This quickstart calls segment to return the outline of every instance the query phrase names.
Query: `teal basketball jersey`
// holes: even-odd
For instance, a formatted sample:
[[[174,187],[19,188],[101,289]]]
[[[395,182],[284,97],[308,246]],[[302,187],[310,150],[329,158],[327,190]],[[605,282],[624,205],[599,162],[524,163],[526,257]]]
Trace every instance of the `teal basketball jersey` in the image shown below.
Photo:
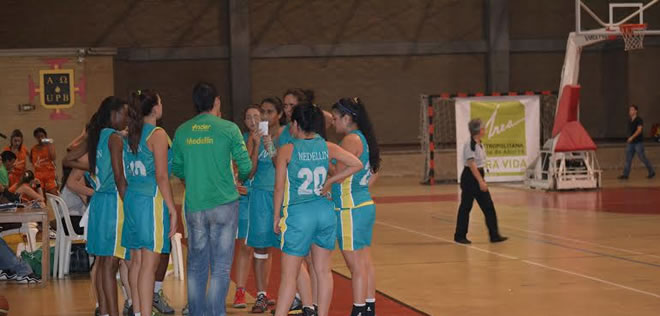
[[[124,140],[124,166],[126,179],[128,184],[127,189],[143,195],[154,196],[156,192],[157,188],[154,154],[149,148],[147,142],[154,132],[161,128],[150,124],[144,124],[140,140],[138,147],[137,154],[133,153],[129,145],[128,141]],[[172,161],[172,151],[170,147],[168,150],[168,174],[171,169]],[[168,141],[171,148],[171,141],[168,136]]]
[[[317,135],[312,139],[294,139],[292,143],[294,147],[290,161],[287,167],[287,171],[285,183],[283,207],[306,202],[326,198],[321,195],[321,190],[327,178],[329,163],[329,158],[327,143],[321,136]]]
[[[278,147],[280,147],[286,144],[292,143],[295,138],[291,135],[290,128],[291,123],[285,125],[279,137],[278,142]]]
[[[111,128],[104,128],[100,134],[96,152],[96,166],[94,175],[87,174],[94,190],[97,192],[113,193],[117,191],[114,175],[111,162],[111,155],[109,147],[109,137],[117,131]]]
[[[369,160],[369,149],[366,139],[360,130],[350,132],[359,136],[362,143],[363,150],[359,158],[364,166],[360,171],[348,177],[340,183],[336,183],[332,185],[332,196],[336,208],[344,209],[349,208],[354,208],[369,204],[373,204],[368,186],[369,180],[372,175]]]
[[[275,168],[271,156],[266,149],[262,141],[259,146],[259,152],[257,166],[257,170],[252,181],[251,187],[262,190],[270,191],[274,191],[275,173]]]

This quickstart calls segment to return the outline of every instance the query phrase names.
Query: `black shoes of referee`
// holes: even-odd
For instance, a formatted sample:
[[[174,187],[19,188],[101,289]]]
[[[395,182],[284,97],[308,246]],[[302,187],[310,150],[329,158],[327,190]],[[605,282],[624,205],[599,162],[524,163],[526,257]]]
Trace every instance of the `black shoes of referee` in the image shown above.
[[[490,242],[493,243],[497,243],[502,242],[508,240],[508,237],[506,237],[498,235],[498,236],[495,237],[490,239]],[[472,242],[466,238],[456,238],[453,240],[457,243],[462,244],[471,244]]]

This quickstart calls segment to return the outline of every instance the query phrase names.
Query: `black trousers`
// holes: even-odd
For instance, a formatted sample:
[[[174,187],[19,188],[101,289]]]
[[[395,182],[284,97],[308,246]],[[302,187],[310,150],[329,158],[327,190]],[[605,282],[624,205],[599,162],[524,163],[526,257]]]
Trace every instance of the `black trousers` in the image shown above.
[[[474,176],[469,168],[465,167],[461,175],[461,202],[458,211],[456,229],[454,239],[463,239],[467,237],[470,212],[472,208],[475,199],[485,216],[487,228],[491,239],[498,237],[499,233],[495,208],[489,191],[485,192],[480,190],[478,181]],[[483,169],[478,169],[483,178],[484,174]]]

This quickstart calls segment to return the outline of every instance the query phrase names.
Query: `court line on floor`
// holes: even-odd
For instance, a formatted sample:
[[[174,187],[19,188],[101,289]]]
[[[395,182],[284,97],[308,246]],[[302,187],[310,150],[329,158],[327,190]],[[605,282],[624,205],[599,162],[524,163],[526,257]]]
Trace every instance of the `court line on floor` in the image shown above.
[[[660,267],[660,264],[642,261],[609,254],[588,249],[563,245],[557,242],[547,240],[530,238],[529,236],[514,235],[528,240],[547,244],[562,248],[569,249],[581,252],[614,259],[655,267]],[[641,253],[620,248],[603,246],[604,245],[597,244],[570,238],[566,238],[567,240],[580,243],[589,244],[599,247],[613,249],[623,252],[627,252],[633,255],[655,257],[660,257],[655,255]],[[530,233],[537,233],[540,235],[552,235],[550,234],[545,234],[538,232],[530,231],[522,229],[518,229],[509,226],[509,229],[517,230]],[[436,215],[431,215],[432,218],[446,222],[451,222],[447,219]],[[563,239],[558,236],[554,235],[556,239]],[[500,225],[500,227],[504,227],[508,225]]]
[[[615,247],[608,246],[578,239],[565,237],[558,235],[529,230],[518,228],[512,226],[506,225],[501,225],[499,226],[509,229],[516,230],[529,233],[553,238],[567,241],[581,243],[587,245],[591,245],[596,247],[618,251],[627,253],[635,255],[647,256],[651,257],[660,258],[660,256],[623,248]]]
[[[537,235],[544,236],[567,241],[580,243],[597,247],[607,249],[623,252],[635,255],[646,256],[656,258],[660,258],[660,256],[623,248],[613,247],[587,241],[573,238],[564,237],[559,235],[540,232],[531,230],[523,229],[508,225],[504,225],[500,224],[499,227],[515,230]],[[435,215],[431,215],[431,217],[440,220],[448,222],[453,222],[446,218]]]
[[[519,258],[488,250],[470,245],[458,244],[456,243],[457,246],[462,246],[467,248],[513,260],[517,260],[521,262],[551,270],[568,274],[617,287],[623,289],[650,296],[660,299],[660,294],[645,291],[602,279],[576,272],[559,268],[557,268],[540,263],[529,260]],[[454,243],[454,241],[429,234],[420,232],[396,225],[391,224],[380,221],[374,223],[392,228],[438,240]]]

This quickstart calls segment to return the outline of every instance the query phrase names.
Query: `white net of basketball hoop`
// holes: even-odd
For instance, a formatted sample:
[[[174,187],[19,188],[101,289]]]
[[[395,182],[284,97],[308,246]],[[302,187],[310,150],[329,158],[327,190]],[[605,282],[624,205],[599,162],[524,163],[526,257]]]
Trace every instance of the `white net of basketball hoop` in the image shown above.
[[[643,43],[645,31],[648,25],[645,24],[622,24],[619,28],[625,44],[625,49],[626,51],[643,49],[644,47]]]

